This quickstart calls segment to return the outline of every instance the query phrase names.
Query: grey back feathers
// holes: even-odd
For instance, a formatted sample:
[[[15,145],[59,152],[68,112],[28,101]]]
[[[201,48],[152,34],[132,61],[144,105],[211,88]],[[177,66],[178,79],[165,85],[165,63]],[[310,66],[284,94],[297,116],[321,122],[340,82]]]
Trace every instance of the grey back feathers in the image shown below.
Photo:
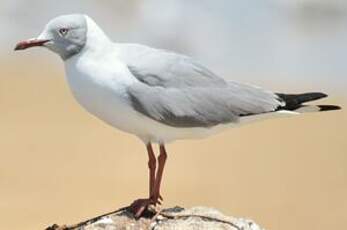
[[[63,60],[65,60],[80,52],[86,43],[87,37],[87,24],[85,16],[78,14],[73,15],[66,15],[58,17],[50,21],[41,35],[46,39],[52,40],[46,46],[51,50],[55,52],[60,55]]]
[[[185,87],[192,86],[190,87],[207,86],[224,86],[227,84],[225,80],[219,77],[189,57],[170,52],[164,50],[160,50],[140,45],[125,44],[120,46],[122,47],[120,52],[121,58],[128,66],[132,74],[140,81],[150,86],[175,87]]]
[[[214,74],[188,57],[161,50],[152,49],[144,46],[134,45],[120,45],[120,58],[128,65],[130,72],[140,81],[128,88],[129,99],[136,110],[144,115],[164,124],[175,127],[211,127],[220,124],[232,122],[236,122],[243,115],[256,114],[275,111],[282,104],[278,99],[277,95],[267,91],[254,87],[233,82],[228,82]]]

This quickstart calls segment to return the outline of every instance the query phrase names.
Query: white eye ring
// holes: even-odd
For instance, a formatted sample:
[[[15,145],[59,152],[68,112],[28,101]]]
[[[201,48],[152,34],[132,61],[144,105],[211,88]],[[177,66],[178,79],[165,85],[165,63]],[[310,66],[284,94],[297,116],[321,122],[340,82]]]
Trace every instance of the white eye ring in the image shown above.
[[[61,28],[60,30],[59,28],[59,33],[63,36],[64,36],[68,33],[69,29],[65,28]]]

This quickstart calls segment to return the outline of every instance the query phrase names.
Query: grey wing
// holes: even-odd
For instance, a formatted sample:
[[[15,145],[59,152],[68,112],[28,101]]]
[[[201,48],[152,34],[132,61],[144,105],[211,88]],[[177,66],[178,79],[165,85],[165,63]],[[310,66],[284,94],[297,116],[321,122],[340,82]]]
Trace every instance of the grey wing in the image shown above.
[[[121,44],[119,47],[119,57],[128,67],[131,73],[141,82],[151,86],[161,86],[166,88],[185,87],[190,87],[223,86],[227,85],[226,81],[210,71],[206,68],[189,57],[171,52],[152,48],[145,46],[134,44]]]
[[[128,67],[133,76],[137,78],[139,82],[128,88],[128,93],[130,101],[134,109],[148,117],[164,124],[175,127],[211,127],[223,123],[236,122],[240,116],[275,111],[281,104],[277,96],[270,92],[254,87],[233,82],[228,82],[214,74],[210,71],[190,58],[185,56],[166,51],[154,49],[142,45],[124,44],[119,46],[119,57]]]
[[[237,122],[240,116],[247,115],[271,112],[275,111],[282,104],[275,94],[256,88],[249,86],[242,85],[234,83],[228,85],[228,87],[188,87],[180,89],[178,88],[166,88],[155,86],[151,86],[141,83],[131,86],[128,90],[129,98],[134,109],[148,117],[164,124],[175,127],[211,127],[219,124],[223,124],[233,122]]]

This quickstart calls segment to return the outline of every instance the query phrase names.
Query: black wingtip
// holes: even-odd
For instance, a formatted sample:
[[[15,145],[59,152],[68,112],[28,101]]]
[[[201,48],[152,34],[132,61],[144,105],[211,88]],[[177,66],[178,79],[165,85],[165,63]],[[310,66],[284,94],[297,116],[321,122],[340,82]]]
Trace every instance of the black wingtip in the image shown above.
[[[286,104],[279,109],[290,110],[295,110],[301,107],[304,103],[321,99],[327,97],[328,95],[324,93],[320,92],[309,92],[311,93],[295,94],[285,94],[277,93],[277,95],[281,100],[285,102],[285,103]]]
[[[343,109],[339,106],[333,105],[321,105],[317,106],[320,108],[320,111],[329,111],[339,110]]]
[[[320,92],[316,92],[318,93],[314,93],[316,94],[318,99],[324,98],[328,97],[328,94]]]

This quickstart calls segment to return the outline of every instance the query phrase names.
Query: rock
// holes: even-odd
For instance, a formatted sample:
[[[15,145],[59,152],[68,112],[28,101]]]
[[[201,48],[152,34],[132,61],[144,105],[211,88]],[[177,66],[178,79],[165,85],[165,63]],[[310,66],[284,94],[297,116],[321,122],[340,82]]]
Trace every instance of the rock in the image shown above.
[[[176,207],[162,210],[157,214],[147,213],[147,217],[144,217],[137,220],[126,209],[122,209],[117,212],[104,215],[81,223],[70,227],[60,227],[56,225],[46,229],[51,230],[144,230],[148,229],[157,230],[178,230],[182,229],[187,230],[208,229],[221,230],[264,230],[251,220],[240,218],[229,217],[224,215],[216,209],[203,207],[196,207],[187,209]]]

